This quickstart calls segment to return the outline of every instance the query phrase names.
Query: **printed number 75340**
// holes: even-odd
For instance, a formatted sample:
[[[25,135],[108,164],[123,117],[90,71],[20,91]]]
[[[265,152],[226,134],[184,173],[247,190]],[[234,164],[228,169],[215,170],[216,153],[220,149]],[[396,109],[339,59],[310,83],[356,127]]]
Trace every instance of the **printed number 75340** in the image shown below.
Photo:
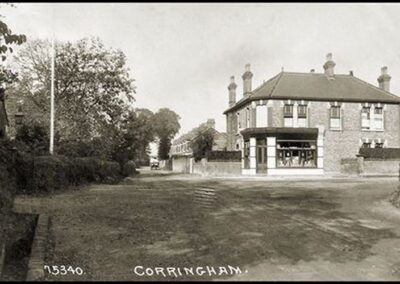
[[[65,275],[69,273],[71,274],[82,275],[83,273],[83,269],[79,267],[75,267],[62,265],[51,265],[53,266],[48,265],[44,265],[44,270],[53,275]]]

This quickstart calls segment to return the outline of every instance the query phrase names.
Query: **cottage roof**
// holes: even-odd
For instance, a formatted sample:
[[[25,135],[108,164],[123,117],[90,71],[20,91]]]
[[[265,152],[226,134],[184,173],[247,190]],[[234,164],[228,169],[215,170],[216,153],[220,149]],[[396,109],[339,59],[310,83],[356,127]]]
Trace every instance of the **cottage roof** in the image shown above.
[[[400,104],[400,97],[383,90],[352,75],[340,74],[335,74],[332,78],[328,78],[324,73],[308,73],[286,72],[281,72],[267,81],[257,88],[252,91],[250,95],[241,99],[233,106],[228,109],[224,113],[235,110],[250,101],[268,99],[283,99],[300,100],[323,101],[362,102],[374,102]]]
[[[207,125],[206,123],[202,123],[197,127],[193,128],[193,129],[177,138],[178,139],[173,140],[172,145],[178,145],[184,142],[190,141],[194,139],[198,134],[198,130],[202,127]],[[216,139],[222,139],[225,134],[226,136],[226,133],[219,132],[215,129],[211,127],[213,130],[215,134]]]

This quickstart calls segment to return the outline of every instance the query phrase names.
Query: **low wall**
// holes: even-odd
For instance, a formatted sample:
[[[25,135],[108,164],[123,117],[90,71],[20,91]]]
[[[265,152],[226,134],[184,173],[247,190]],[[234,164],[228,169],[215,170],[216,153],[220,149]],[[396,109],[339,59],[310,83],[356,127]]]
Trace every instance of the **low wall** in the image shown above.
[[[172,160],[173,159],[168,159],[170,160],[161,160],[159,165],[160,169],[172,171],[172,165],[173,167]]]
[[[397,160],[364,160],[364,166],[363,164],[364,169],[361,175],[366,176],[398,176],[399,174],[399,169],[400,159],[395,159]]]
[[[341,174],[347,175],[370,176],[399,176],[400,159],[374,159],[370,158],[366,159],[361,156],[356,157],[358,158],[350,159],[343,159],[341,162]]]
[[[360,173],[359,167],[359,163],[357,158],[352,159],[348,158],[350,159],[342,159],[341,162],[340,167],[340,171],[342,174],[349,175],[359,175]]]
[[[181,157],[173,157],[172,160],[172,171],[176,172],[185,173],[190,173],[191,171],[191,162],[192,158],[191,157],[183,156]]]
[[[205,175],[222,176],[241,175],[241,162],[230,162],[232,161],[224,162],[221,161],[217,162],[211,162],[206,160],[208,159],[202,159],[202,160],[193,164],[193,173],[198,174]]]

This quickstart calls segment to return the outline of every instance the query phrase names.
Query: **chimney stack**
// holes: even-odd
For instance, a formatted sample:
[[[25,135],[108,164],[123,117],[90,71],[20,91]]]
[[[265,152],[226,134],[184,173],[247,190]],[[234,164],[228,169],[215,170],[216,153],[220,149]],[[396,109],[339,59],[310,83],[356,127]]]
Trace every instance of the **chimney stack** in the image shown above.
[[[328,53],[326,57],[326,62],[323,66],[323,67],[325,71],[325,75],[330,78],[333,78],[334,76],[334,68],[336,64],[335,63],[332,59],[332,53]]]
[[[390,84],[391,76],[387,74],[387,69],[389,69],[385,66],[381,68],[381,74],[378,78],[379,88],[385,91],[390,92]]]
[[[252,89],[252,80],[253,74],[250,70],[250,64],[246,64],[245,67],[245,72],[242,76],[243,82],[243,94],[244,96],[248,96],[251,93]]]
[[[215,119],[208,119],[206,123],[207,127],[210,128],[215,129]]]
[[[311,69],[310,72],[311,73],[315,73],[315,69]]]
[[[230,79],[230,84],[228,85],[229,95],[229,107],[232,107],[236,102],[236,91],[237,85],[236,85],[234,76],[231,76]]]

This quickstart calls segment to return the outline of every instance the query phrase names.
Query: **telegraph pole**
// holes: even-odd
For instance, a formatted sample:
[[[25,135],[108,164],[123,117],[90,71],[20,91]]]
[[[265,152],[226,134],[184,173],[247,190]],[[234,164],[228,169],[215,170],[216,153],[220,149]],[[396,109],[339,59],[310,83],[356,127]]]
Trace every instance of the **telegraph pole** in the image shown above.
[[[54,29],[53,32],[51,42],[51,80],[50,101],[50,144],[49,151],[52,156],[54,152],[54,72],[55,58],[54,37]],[[54,7],[53,9],[53,23],[54,21]],[[54,23],[53,25],[53,30],[54,28]]]

